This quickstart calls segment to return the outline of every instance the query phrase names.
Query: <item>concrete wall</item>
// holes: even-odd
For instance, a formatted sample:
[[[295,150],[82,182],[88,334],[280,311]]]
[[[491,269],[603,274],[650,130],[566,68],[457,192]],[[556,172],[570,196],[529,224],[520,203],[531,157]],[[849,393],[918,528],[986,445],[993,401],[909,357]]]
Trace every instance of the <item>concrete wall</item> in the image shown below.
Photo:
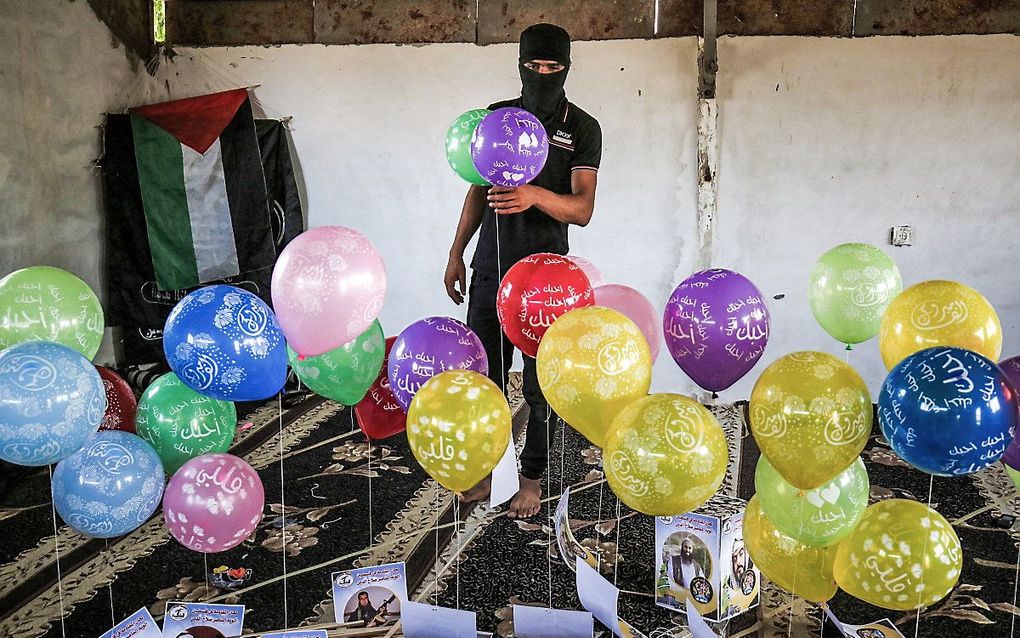
[[[963,281],[985,293],[1000,311],[1006,335],[1005,355],[1020,353],[1012,230],[1020,200],[1020,40],[1008,35],[878,39],[740,38],[720,41],[719,111],[720,121],[719,213],[714,238],[715,263],[747,273],[769,295],[787,295],[771,303],[775,327],[766,360],[806,347],[842,352],[814,322],[805,296],[813,259],[836,243],[861,240],[886,247],[899,263],[907,284],[938,276]],[[440,280],[465,188],[445,164],[441,144],[447,124],[461,111],[517,94],[515,46],[471,44],[247,47],[186,50],[148,86],[83,3],[15,3],[14,20],[3,20],[0,169],[0,270],[47,262],[70,268],[99,286],[100,227],[98,180],[84,167],[97,155],[99,113],[137,102],[175,98],[239,84],[262,84],[254,93],[269,115],[289,115],[306,187],[310,224],[349,224],[367,234],[381,250],[390,272],[390,290],[381,320],[391,335],[424,314],[464,315],[446,299]],[[691,38],[576,43],[569,96],[601,120],[606,138],[596,214],[590,227],[572,232],[573,251],[599,264],[609,280],[636,286],[661,308],[677,280],[695,267],[696,47]],[[664,352],[656,366],[654,390],[692,391],[691,385]],[[849,354],[875,391],[884,373],[873,341]],[[916,245],[895,250],[885,244],[889,226],[913,224]],[[762,364],[723,399],[745,398]]]
[[[771,302],[775,330],[765,360],[808,347],[845,354],[813,321],[806,299],[808,275],[815,258],[837,242],[864,241],[884,247],[898,261],[907,284],[934,277],[958,279],[984,292],[999,310],[1006,335],[1005,355],[1020,353],[1014,225],[1020,218],[1020,158],[1020,40],[1009,36],[859,39],[745,38],[721,40],[719,88],[720,131],[719,210],[714,243],[715,263],[747,273],[768,295],[785,294],[785,299]],[[448,122],[461,111],[516,92],[513,46],[476,47],[469,45],[326,47],[192,49],[178,63],[181,76],[210,74],[210,66],[242,82],[261,83],[260,100],[280,113],[292,115],[295,141],[303,165],[311,224],[346,224],[365,231],[385,255],[391,283],[382,321],[390,334],[425,314],[464,315],[445,298],[440,281],[464,188],[443,163],[442,136]],[[567,94],[601,120],[606,136],[596,215],[590,227],[572,232],[573,251],[599,264],[609,280],[636,286],[661,309],[679,273],[690,273],[695,263],[696,50],[692,39],[577,43]],[[884,373],[874,340],[848,355],[876,392]],[[655,370],[654,389],[689,391],[693,388],[664,352]],[[886,244],[890,225],[913,224],[915,246],[896,250]],[[722,399],[745,398],[763,363],[747,377]]]
[[[843,356],[843,352],[814,321],[807,302],[808,275],[815,259],[833,245],[852,240],[880,245],[897,261],[906,286],[928,279],[954,279],[983,292],[998,311],[1005,336],[1004,357],[1020,354],[1020,257],[1016,232],[1020,213],[1020,39],[1010,36],[857,39],[853,40],[772,38],[726,39],[720,42],[720,128],[719,215],[715,238],[716,262],[749,274],[768,295],[785,293],[784,300],[770,302],[774,329],[766,356],[769,360],[795,349],[824,349]],[[885,373],[874,339],[848,354],[875,394]],[[914,226],[914,246],[901,248],[887,246],[889,227],[903,224]],[[728,396],[748,396],[753,378],[740,383]]]
[[[86,3],[60,0],[39,0],[32,2],[5,2],[0,20],[0,275],[28,265],[46,264],[64,268],[82,276],[102,297],[100,264],[102,228],[100,179],[89,166],[100,154],[100,126],[103,112],[128,106],[131,91],[137,88],[139,64],[134,64],[106,26],[98,20]],[[97,361],[113,361],[108,339],[97,357]]]
[[[203,90],[218,86],[224,73],[241,83],[262,84],[256,91],[261,103],[278,114],[293,115],[292,131],[307,190],[308,217],[310,225],[339,224],[355,227],[369,236],[383,254],[389,273],[389,291],[381,320],[388,334],[395,334],[412,321],[432,313],[463,317],[467,309],[455,307],[445,294],[442,277],[467,186],[447,166],[443,146],[446,128],[460,112],[519,94],[515,45],[479,47],[465,43],[412,47],[374,45],[354,47],[288,46],[273,49],[249,48],[186,50],[167,75],[196,78]],[[696,142],[692,121],[696,113],[696,46],[692,38],[655,41],[620,41],[576,44],[567,88],[569,97],[602,121],[605,149],[594,223],[571,233],[573,249],[599,263],[608,278],[636,287],[659,305],[664,305],[678,261],[689,271],[695,252],[684,247],[694,229],[696,178],[693,170]],[[681,375],[667,355],[660,362],[661,374],[679,383]],[[173,92],[185,95],[188,89],[179,82]]]
[[[1007,36],[849,40],[786,38],[723,39],[720,44],[719,108],[720,124],[719,210],[714,243],[715,263],[746,273],[770,296],[775,328],[765,361],[794,350],[811,348],[846,354],[815,324],[807,302],[808,275],[816,257],[838,242],[863,241],[882,246],[900,263],[906,285],[933,278],[956,279],[979,289],[999,308],[1008,342],[1003,354],[1020,353],[1014,225],[1020,221],[1020,80],[1020,40]],[[514,94],[516,87],[513,46],[434,45],[416,48],[382,45],[362,47],[303,46],[190,50],[178,64],[222,68],[239,82],[263,84],[256,92],[263,103],[294,117],[294,136],[304,169],[311,225],[344,224],[363,230],[385,255],[391,274],[391,290],[381,319],[391,334],[428,312],[462,315],[445,297],[440,281],[464,188],[444,164],[441,140],[448,121],[461,110]],[[678,275],[690,273],[695,265],[696,49],[692,40],[577,43],[567,94],[602,120],[606,143],[594,224],[571,233],[573,250],[599,264],[610,281],[632,285],[662,307]],[[875,391],[885,375],[873,340],[848,355]],[[694,389],[664,352],[656,366],[654,389],[688,391]],[[888,227],[903,224],[915,227],[915,246],[897,249],[886,246]],[[763,363],[747,379],[722,395],[724,399],[745,398]]]

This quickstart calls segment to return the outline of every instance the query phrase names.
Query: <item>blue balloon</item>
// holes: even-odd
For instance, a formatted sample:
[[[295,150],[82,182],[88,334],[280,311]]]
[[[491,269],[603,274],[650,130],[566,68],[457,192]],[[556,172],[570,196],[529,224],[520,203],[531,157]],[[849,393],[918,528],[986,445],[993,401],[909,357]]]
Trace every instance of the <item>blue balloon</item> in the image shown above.
[[[197,392],[216,399],[230,401],[249,401],[265,399],[277,394],[284,387],[288,364],[285,339],[273,312],[261,299],[246,291],[227,285],[215,285],[193,291],[178,303],[167,318],[163,336],[164,353],[171,368],[184,383]]]
[[[93,364],[78,352],[62,345],[50,342],[25,342],[0,351],[0,459],[19,465],[40,466],[54,463],[71,455],[83,446],[89,437],[97,432],[107,405],[107,400],[103,381]]]
[[[74,529],[90,537],[109,538],[125,534],[139,527],[153,514],[160,502],[164,488],[164,471],[159,458],[152,446],[134,434],[121,431],[103,431],[91,438],[84,447],[57,464],[52,480],[52,491],[55,508],[63,520]]]
[[[1004,374],[992,361],[973,351],[955,347],[934,347],[917,352],[896,365],[886,378],[879,399],[878,412],[881,429],[894,452],[909,464],[927,473],[943,476],[971,474],[994,464],[1004,453],[1012,438],[1018,417],[1016,397]]]

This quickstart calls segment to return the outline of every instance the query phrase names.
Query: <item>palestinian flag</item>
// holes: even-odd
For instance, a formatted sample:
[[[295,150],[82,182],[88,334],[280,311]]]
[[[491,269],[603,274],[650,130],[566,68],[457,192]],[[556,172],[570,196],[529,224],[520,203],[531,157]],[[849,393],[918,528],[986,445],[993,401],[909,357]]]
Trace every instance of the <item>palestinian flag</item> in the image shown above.
[[[264,248],[271,239],[271,226],[266,187],[252,110],[246,88],[155,104],[129,110],[139,185],[156,284],[160,290],[176,290],[240,274],[243,270],[272,265],[275,255],[270,242],[268,256]],[[257,254],[266,263],[250,263]]]

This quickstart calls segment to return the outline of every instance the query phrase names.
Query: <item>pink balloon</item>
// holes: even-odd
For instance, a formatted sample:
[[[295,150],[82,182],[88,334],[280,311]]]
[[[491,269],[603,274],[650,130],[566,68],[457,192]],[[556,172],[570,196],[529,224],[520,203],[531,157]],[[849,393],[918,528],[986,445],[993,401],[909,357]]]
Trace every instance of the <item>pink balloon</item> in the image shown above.
[[[164,521],[172,536],[187,548],[204,553],[222,552],[235,547],[251,535],[261,520],[265,501],[263,485],[256,471],[242,459],[226,453],[212,453],[199,456],[186,462],[172,477],[164,493],[163,502]]]
[[[591,262],[583,258],[572,255],[565,256],[577,265],[588,278],[591,286],[594,288],[603,285],[603,276],[600,270]]]
[[[271,293],[276,316],[290,347],[300,355],[316,356],[346,344],[367,330],[380,312],[386,290],[387,277],[381,257],[370,241],[357,231],[342,226],[325,226],[308,230],[292,240],[280,254],[273,272]]]
[[[630,319],[638,326],[649,345],[652,361],[656,360],[660,350],[661,338],[660,334],[661,326],[660,316],[646,297],[636,290],[628,286],[617,284],[607,284],[598,286],[594,289],[595,305],[614,309],[622,313]]]

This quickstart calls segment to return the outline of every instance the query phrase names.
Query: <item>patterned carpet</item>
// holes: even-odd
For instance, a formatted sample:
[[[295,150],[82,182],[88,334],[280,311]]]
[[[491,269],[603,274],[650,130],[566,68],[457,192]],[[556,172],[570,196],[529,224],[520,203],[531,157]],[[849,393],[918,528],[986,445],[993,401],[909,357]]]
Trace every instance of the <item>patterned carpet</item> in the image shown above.
[[[965,549],[965,565],[960,583],[948,598],[921,613],[918,636],[1011,636],[1015,616],[1020,614],[1015,595],[1020,527],[1016,522],[1020,501],[1008,476],[997,466],[972,477],[932,479],[901,462],[884,442],[876,428],[863,455],[872,481],[871,500],[907,497],[927,503],[931,484],[931,505],[953,522]],[[468,520],[457,573],[440,580],[439,604],[479,610],[479,629],[512,637],[511,604],[532,604],[571,609],[581,608],[575,591],[573,571],[563,563],[545,520],[522,522],[479,510]],[[653,638],[688,635],[685,617],[655,606],[651,596],[655,566],[653,519],[622,507],[601,480],[599,451],[568,427],[564,446],[562,429],[554,448],[561,451],[562,465],[554,453],[549,474],[557,495],[563,485],[573,485],[570,506],[571,526],[579,542],[602,555],[602,573],[621,587],[620,616]],[[822,626],[824,616],[818,607],[777,589],[765,579],[760,607],[714,627],[720,635],[734,637],[841,636],[832,625]],[[746,404],[710,407],[722,424],[730,443],[731,463],[721,493],[746,499],[754,493],[754,468],[760,453],[746,426]],[[844,623],[861,624],[889,617],[905,636],[914,636],[918,613],[888,612],[839,593],[829,605]]]
[[[446,544],[453,512],[453,495],[436,487],[412,457],[403,435],[369,446],[352,421],[352,410],[313,396],[291,409],[281,408],[275,401],[252,412],[242,423],[231,452],[245,459],[260,472],[266,494],[265,518],[252,537],[233,550],[204,559],[170,539],[159,512],[137,531],[108,543],[83,537],[57,521],[60,571],[59,585],[47,470],[28,472],[0,502],[0,636],[32,638],[42,636],[96,636],[139,607],[148,607],[159,621],[168,600],[204,601],[246,604],[245,629],[254,632],[295,626],[318,615],[320,604],[330,593],[330,572],[362,564],[406,560],[411,587],[419,584],[436,554],[436,504],[440,513],[439,546]],[[511,379],[512,403],[521,417],[519,379]],[[221,565],[235,570],[236,580],[212,572]],[[281,452],[286,489],[281,495]],[[287,597],[284,605],[284,564],[287,571]]]
[[[158,515],[130,535],[108,542],[85,539],[57,522],[61,577],[58,584],[53,520],[46,471],[29,471],[0,502],[0,637],[95,636],[142,605],[159,617],[168,599],[238,602],[247,605],[246,630],[258,631],[331,622],[330,572],[358,566],[406,560],[410,591],[415,599],[478,611],[479,629],[512,637],[511,603],[579,609],[571,570],[561,561],[548,521],[562,487],[572,485],[570,523],[578,541],[602,557],[602,572],[625,592],[620,597],[620,616],[652,637],[687,636],[684,617],[655,606],[651,597],[654,567],[653,520],[620,506],[601,476],[599,452],[571,430],[559,427],[545,488],[554,487],[541,515],[527,522],[507,519],[504,508],[460,508],[420,470],[401,436],[370,446],[353,427],[350,409],[313,397],[289,409],[271,403],[249,414],[232,450],[259,470],[267,492],[266,519],[241,547],[206,560],[171,541]],[[904,466],[876,434],[863,454],[872,480],[872,500],[899,497],[927,502],[930,483],[932,505],[954,523],[966,551],[962,580],[950,597],[921,613],[918,636],[1008,636],[1019,609],[1014,605],[1020,502],[1010,481],[997,466],[973,477],[934,479]],[[776,589],[765,581],[760,607],[715,628],[722,636],[837,636],[816,607]],[[745,404],[712,406],[730,441],[731,464],[721,492],[746,499],[753,491],[753,469],[759,453],[746,429]],[[917,613],[883,612],[840,593],[830,604],[844,622],[861,623],[889,616],[906,636],[914,636]],[[517,378],[512,397],[518,429],[526,417]],[[246,574],[234,580],[210,572],[222,565]],[[282,448],[286,490],[281,496],[280,461]],[[463,521],[458,535],[453,533],[455,516]],[[380,635],[401,635],[393,627]],[[335,635],[363,635],[340,629]]]

